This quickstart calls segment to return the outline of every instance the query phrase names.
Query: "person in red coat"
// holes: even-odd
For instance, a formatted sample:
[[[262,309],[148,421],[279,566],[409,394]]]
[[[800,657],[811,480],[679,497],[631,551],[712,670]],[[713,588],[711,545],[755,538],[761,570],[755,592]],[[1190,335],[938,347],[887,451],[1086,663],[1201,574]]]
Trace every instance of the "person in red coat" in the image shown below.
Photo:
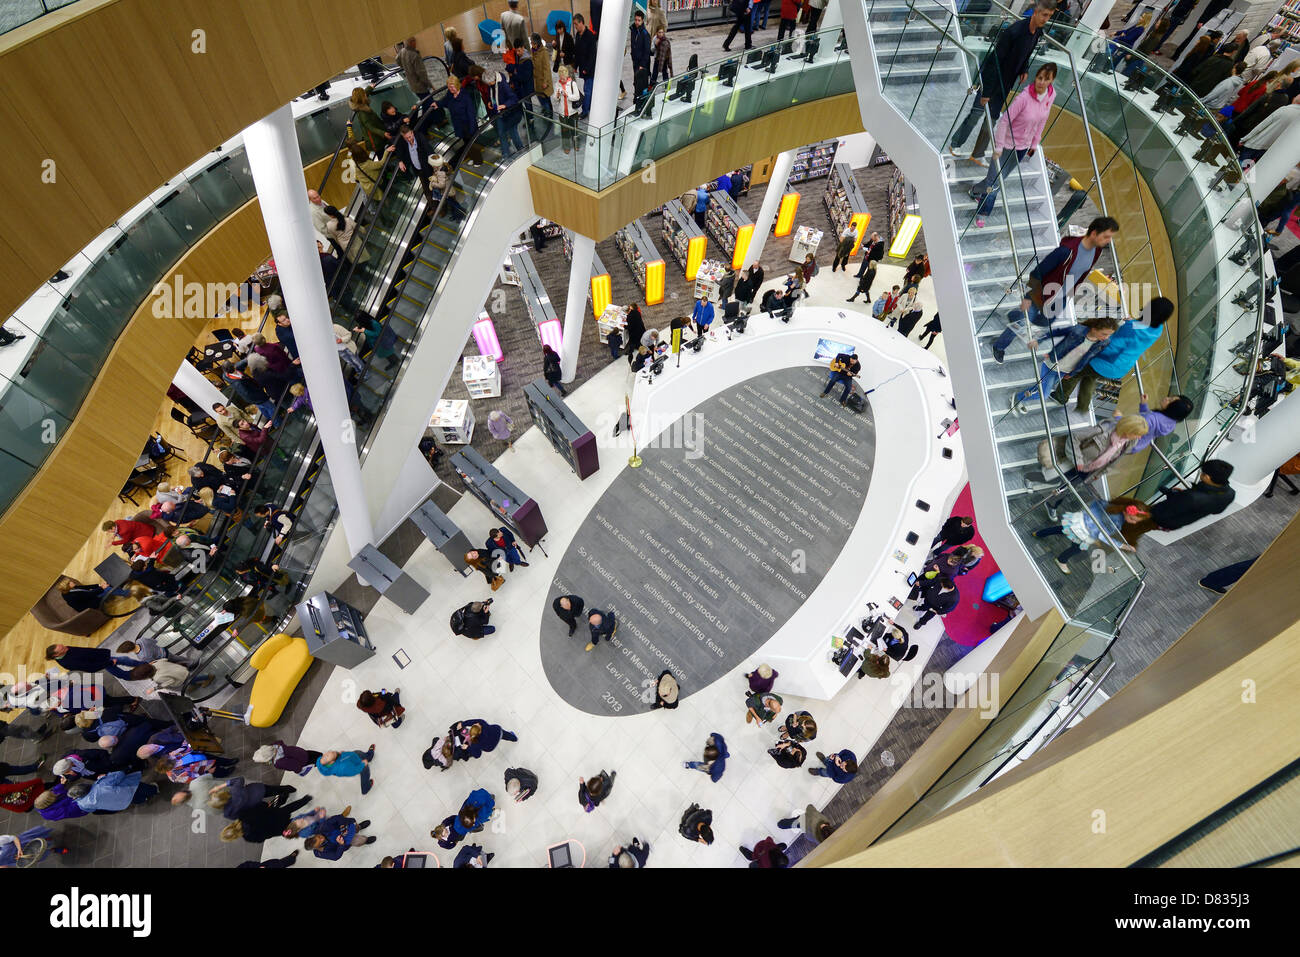
[[[784,869],[790,866],[789,861],[785,853],[786,844],[776,842],[773,837],[769,836],[756,844],[752,850],[743,846],[739,848],[741,854],[749,861],[749,868],[765,868]]]
[[[781,41],[787,34],[794,36],[800,11],[806,0],[781,0],[780,21],[777,42]]]
[[[158,529],[149,523],[128,519],[105,521],[101,527],[103,531],[114,532],[114,537],[110,544],[113,546],[117,546],[141,539],[148,540],[158,534]]]

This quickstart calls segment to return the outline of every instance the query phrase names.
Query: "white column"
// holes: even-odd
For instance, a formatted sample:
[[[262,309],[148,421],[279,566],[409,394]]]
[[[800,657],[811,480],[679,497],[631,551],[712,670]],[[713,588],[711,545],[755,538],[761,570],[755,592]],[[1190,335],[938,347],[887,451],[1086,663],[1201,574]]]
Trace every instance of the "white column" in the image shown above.
[[[243,131],[245,148],[292,327],[341,518],[352,556],[375,539],[361,480],[360,465],[332,328],[333,323],[322,275],[306,193],[306,186],[291,109],[287,104]]]
[[[1098,46],[1106,42],[1100,31],[1100,26],[1109,14],[1116,0],[1092,0],[1080,18],[1079,25],[1085,30],[1074,32],[1067,46],[1075,58],[1080,69],[1085,69],[1093,54],[1098,52]]]
[[[742,263],[742,269],[746,269],[760,259],[766,242],[771,233],[796,155],[796,151],[787,151],[778,154],[774,162],[763,201],[757,216],[748,249]]]
[[[187,361],[183,361],[173,379],[173,384],[196,404],[205,413],[210,412],[214,404],[228,405],[230,400],[205,377],[197,368]]]
[[[561,377],[563,382],[572,382],[576,375],[576,368],[581,342],[589,293],[589,283],[595,248],[595,242],[590,238],[574,233],[573,238],[572,263],[566,303],[561,354]]]
[[[1246,487],[1266,482],[1277,468],[1300,451],[1300,401],[1295,394],[1281,398],[1264,416],[1256,420],[1253,428],[1247,428],[1241,437],[1230,443],[1224,443],[1215,457],[1228,462],[1235,468],[1230,483],[1235,486]]]
[[[819,33],[826,30],[842,26],[844,21],[841,6],[842,0],[829,0],[819,21],[817,32]],[[778,0],[773,1],[779,9]]]
[[[598,36],[597,62],[593,79],[594,84],[588,121],[591,128],[596,129],[613,122],[617,111],[619,80],[630,20],[631,0],[606,0],[602,15],[602,31]],[[570,277],[564,322],[561,356],[562,381],[568,383],[575,378],[595,248],[594,240],[574,233]],[[588,137],[584,162],[585,175],[594,180],[600,165],[612,171],[617,166],[610,142],[600,142],[594,137]]]
[[[1245,174],[1251,189],[1254,202],[1262,202],[1267,196],[1287,175],[1297,164],[1300,159],[1300,120],[1293,119],[1274,142]]]

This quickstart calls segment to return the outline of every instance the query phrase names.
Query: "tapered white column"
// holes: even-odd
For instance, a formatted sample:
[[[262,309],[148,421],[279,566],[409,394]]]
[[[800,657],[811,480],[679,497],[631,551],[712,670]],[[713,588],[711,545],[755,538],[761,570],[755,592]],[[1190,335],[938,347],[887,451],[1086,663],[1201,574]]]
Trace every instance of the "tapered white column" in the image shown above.
[[[287,104],[243,131],[243,138],[283,296],[292,327],[340,515],[352,556],[375,538],[363,489],[353,423],[348,409],[331,316],[306,195],[307,188],[291,110]]]
[[[746,269],[760,259],[766,242],[770,235],[796,156],[796,151],[787,151],[778,154],[775,159],[762,204],[757,216],[749,245],[742,262],[742,269]]]
[[[228,405],[230,400],[206,377],[188,361],[183,361],[173,379],[173,384],[199,407],[202,412],[209,413],[214,404]]]
[[[602,14],[602,30],[598,35],[597,59],[593,81],[594,85],[588,121],[593,131],[610,124],[616,115],[620,77],[630,21],[631,0],[606,0]],[[571,270],[565,314],[561,355],[561,380],[567,383],[575,379],[595,248],[594,240],[574,233]],[[584,173],[591,180],[596,180],[601,166],[610,171],[617,167],[610,136],[601,141],[590,135],[586,142]]]
[[[1082,29],[1073,32],[1067,45],[1071,53],[1077,58],[1086,57],[1091,58],[1106,41],[1101,35],[1101,26],[1114,6],[1116,0],[1092,0],[1079,19],[1079,25]],[[1086,69],[1088,62],[1082,62],[1077,64],[1080,69]]]
[[[817,31],[818,32],[842,26],[844,21],[841,4],[845,0],[829,0],[819,21]],[[773,0],[779,8],[777,0]]]

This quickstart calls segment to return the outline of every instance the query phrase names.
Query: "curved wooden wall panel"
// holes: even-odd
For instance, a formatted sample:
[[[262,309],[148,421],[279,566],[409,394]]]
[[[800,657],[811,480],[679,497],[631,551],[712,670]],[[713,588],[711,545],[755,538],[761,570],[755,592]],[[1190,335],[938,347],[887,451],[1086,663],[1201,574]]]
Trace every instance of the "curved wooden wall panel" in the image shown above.
[[[57,228],[29,230],[0,244],[0,315],[8,315],[49,276],[138,201],[209,150],[318,83],[408,35],[469,7],[467,0],[166,0],[84,0],[0,36],[0,126],[6,130],[6,161],[0,171],[8,223],[57,224]],[[49,161],[53,162],[54,182],[42,182]],[[196,52],[195,31],[201,31],[204,52]]]
[[[687,146],[654,163],[654,180],[647,183],[637,173],[598,193],[534,166],[528,170],[534,205],[537,214],[600,242],[640,216],[725,171],[754,162],[756,158],[799,147],[817,141],[864,131],[855,94],[849,93],[807,102],[739,124]]]

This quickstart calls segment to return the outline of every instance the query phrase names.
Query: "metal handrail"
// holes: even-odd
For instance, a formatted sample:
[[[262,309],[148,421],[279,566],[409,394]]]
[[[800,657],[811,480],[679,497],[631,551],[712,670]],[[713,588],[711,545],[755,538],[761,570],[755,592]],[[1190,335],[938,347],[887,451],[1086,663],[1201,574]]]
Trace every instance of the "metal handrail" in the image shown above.
[[[1113,659],[1100,677],[1095,680],[1087,691],[1073,707],[1070,712],[1049,737],[1036,751],[1041,750],[1049,745],[1064,732],[1096,693],[1114,668],[1118,665]]]

